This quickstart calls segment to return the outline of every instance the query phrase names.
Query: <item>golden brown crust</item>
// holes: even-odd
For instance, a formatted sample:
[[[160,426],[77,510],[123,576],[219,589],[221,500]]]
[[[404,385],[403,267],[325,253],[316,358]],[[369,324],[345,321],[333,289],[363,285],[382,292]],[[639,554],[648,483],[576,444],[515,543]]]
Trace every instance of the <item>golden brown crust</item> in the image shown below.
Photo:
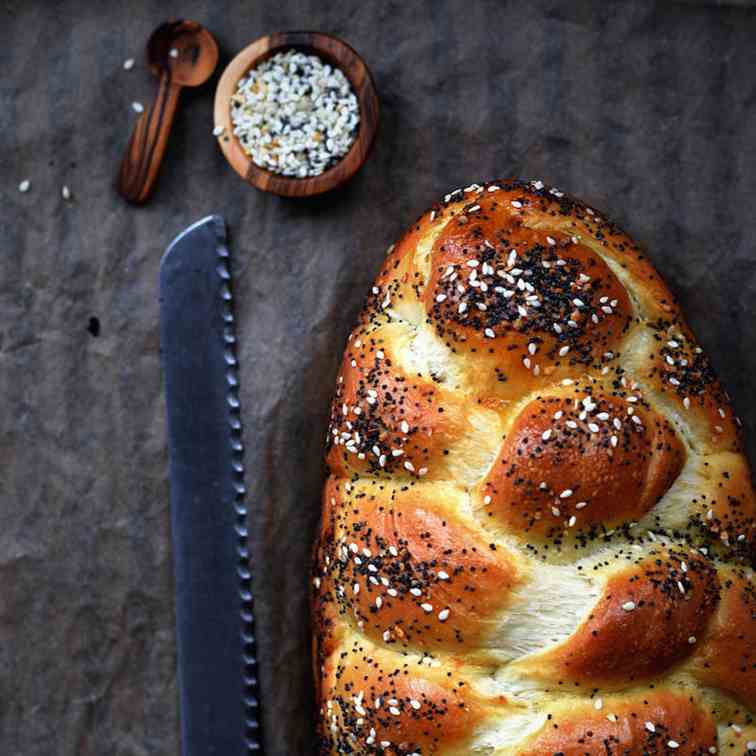
[[[576,532],[602,527],[609,528],[621,522],[639,519],[654,506],[679,475],[685,460],[685,449],[670,423],[649,408],[638,392],[629,392],[625,397],[563,389],[560,393],[540,396],[528,403],[516,417],[498,457],[480,489],[486,510],[509,530],[529,536],[553,536],[571,528]]]
[[[665,674],[671,666],[685,658],[715,612],[719,597],[719,584],[716,572],[707,560],[693,553],[661,553],[618,572],[607,581],[601,597],[586,619],[571,637],[553,650],[524,661],[521,665],[531,675],[538,678],[587,686],[622,687]]]
[[[335,475],[388,473],[414,477],[445,477],[444,452],[453,441],[471,430],[460,400],[442,389],[430,379],[421,375],[411,375],[401,369],[391,339],[401,338],[396,327],[385,326],[368,333],[359,332],[350,340],[339,375],[337,393],[333,404],[329,431],[327,464]]]
[[[703,642],[699,644],[692,662],[694,674],[702,683],[727,691],[751,709],[756,709],[756,596],[751,578],[743,573],[729,571],[723,577],[723,594],[720,608]]]
[[[520,756],[621,756],[628,754],[650,756],[708,756],[716,746],[717,738],[716,728],[711,717],[696,700],[683,694],[666,691],[640,697],[596,699],[602,707],[599,711],[592,704],[564,707],[551,714],[549,720],[542,730],[525,749],[519,752]]]
[[[352,639],[325,663],[321,704],[321,753],[380,753],[396,755],[414,753],[435,754],[464,742],[487,712],[488,704],[477,695],[463,675],[453,667],[443,670],[372,647],[363,641]]]
[[[313,586],[321,754],[565,754],[633,754],[747,752],[756,688],[750,565],[756,564],[756,499],[729,399],[662,279],[632,240],[597,211],[540,182],[503,181],[454,191],[415,222],[388,254],[348,343],[338,380],[328,437],[328,470]],[[385,687],[398,714],[359,714],[353,697]],[[593,707],[604,691],[613,711]],[[639,726],[644,711],[656,729]],[[726,734],[718,744],[714,723]]]
[[[604,354],[615,349],[633,318],[627,293],[603,260],[574,237],[561,232],[529,227],[522,222],[523,209],[513,207],[522,199],[520,191],[503,191],[472,200],[459,209],[435,241],[431,258],[431,276],[424,295],[424,306],[439,338],[454,352],[473,356],[519,394],[529,387],[545,383],[573,368],[602,364]]]
[[[485,539],[480,531],[455,520],[452,506],[443,508],[419,486],[406,490],[389,484],[361,483],[344,492],[344,484],[331,477],[324,491],[323,523],[329,523],[320,542],[324,557],[328,555],[329,567],[321,577],[327,579],[328,600],[345,621],[359,624],[361,631],[375,642],[403,648],[446,648],[457,651],[476,646],[493,617],[506,606],[512,589],[520,580],[516,565],[503,548]]]

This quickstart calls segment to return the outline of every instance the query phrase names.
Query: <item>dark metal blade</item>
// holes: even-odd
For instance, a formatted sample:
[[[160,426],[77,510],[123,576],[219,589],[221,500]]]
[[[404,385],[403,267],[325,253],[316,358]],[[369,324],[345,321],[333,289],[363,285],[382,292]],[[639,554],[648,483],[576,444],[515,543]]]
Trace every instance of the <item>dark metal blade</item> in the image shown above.
[[[175,566],[178,661],[183,756],[245,756],[251,752],[262,753],[258,714],[256,652],[247,535],[242,439],[229,260],[224,221],[220,216],[211,216],[194,224],[174,240],[163,258],[160,273],[160,308],[161,342],[168,417],[172,522]]]

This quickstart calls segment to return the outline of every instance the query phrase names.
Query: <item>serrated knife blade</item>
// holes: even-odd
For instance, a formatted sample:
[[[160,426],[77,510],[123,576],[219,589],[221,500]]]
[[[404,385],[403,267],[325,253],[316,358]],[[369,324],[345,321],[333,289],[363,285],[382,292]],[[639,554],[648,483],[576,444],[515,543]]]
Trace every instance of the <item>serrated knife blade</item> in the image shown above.
[[[160,318],[161,352],[167,405],[172,525],[176,586],[176,613],[182,756],[244,756],[263,753],[260,729],[253,605],[247,537],[247,512],[243,460],[243,447],[230,260],[223,217],[214,214],[192,225],[171,242],[160,266]]]

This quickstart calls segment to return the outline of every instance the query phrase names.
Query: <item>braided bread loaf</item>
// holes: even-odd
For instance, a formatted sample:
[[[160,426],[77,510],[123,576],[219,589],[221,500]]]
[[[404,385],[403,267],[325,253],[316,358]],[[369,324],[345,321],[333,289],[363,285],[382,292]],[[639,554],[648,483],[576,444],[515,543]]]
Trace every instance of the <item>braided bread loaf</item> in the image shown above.
[[[596,211],[539,182],[507,181],[455,191],[418,220],[390,252],[345,351],[328,433],[328,468],[313,584],[316,677],[320,710],[319,754],[504,754],[581,756],[585,754],[756,754],[756,598],[751,585],[756,501],[729,401],[663,281],[631,240]]]

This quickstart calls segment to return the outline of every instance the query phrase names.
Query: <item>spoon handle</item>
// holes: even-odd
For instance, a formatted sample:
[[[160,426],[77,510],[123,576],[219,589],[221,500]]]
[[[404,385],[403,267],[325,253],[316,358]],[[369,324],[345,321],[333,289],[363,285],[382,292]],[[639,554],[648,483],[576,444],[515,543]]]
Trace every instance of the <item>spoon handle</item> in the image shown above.
[[[122,196],[130,202],[140,204],[146,202],[152,192],[164,154],[177,107],[181,86],[173,83],[168,72],[163,72],[160,78],[159,89],[154,103],[138,120],[131,137],[118,174],[117,187]]]

